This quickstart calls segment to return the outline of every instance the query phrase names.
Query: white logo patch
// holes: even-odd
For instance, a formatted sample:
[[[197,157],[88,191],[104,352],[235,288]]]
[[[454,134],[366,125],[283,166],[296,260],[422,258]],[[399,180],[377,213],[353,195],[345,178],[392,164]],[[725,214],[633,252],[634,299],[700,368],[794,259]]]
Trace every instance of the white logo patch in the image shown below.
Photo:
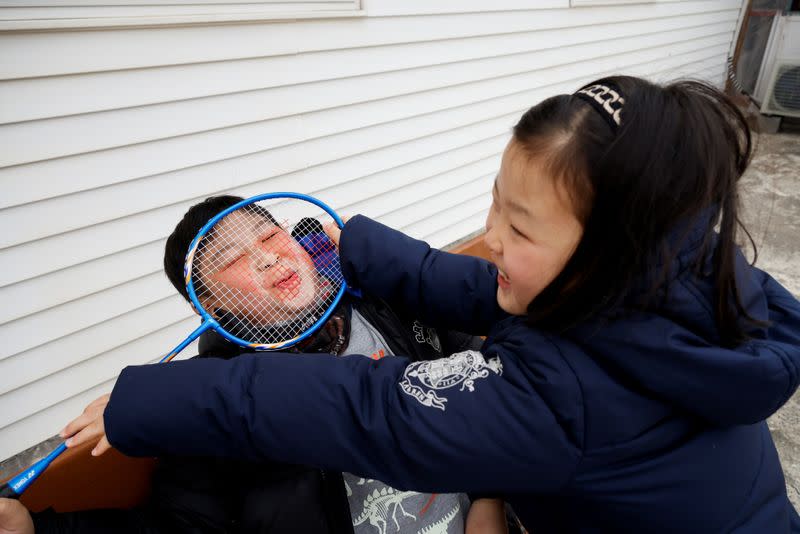
[[[403,379],[399,384],[402,390],[425,406],[437,408],[444,411],[447,398],[439,396],[436,392],[460,385],[459,391],[467,390],[473,392],[475,388],[475,380],[490,376],[490,371],[498,375],[502,375],[502,364],[499,357],[490,358],[488,363],[480,352],[472,350],[462,352],[457,353],[447,358],[413,363],[406,368]]]
[[[436,352],[441,352],[441,344],[435,329],[423,325],[418,321],[413,321],[413,330],[415,334],[415,339],[419,344],[428,343]]]

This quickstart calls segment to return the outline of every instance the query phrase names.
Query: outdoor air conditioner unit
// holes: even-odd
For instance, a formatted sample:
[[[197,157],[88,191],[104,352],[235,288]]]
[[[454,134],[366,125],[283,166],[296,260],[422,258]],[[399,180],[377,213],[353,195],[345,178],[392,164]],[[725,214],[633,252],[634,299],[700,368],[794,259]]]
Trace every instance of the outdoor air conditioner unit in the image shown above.
[[[800,15],[777,17],[767,46],[758,81],[756,85],[753,97],[761,106],[760,110],[763,114],[800,117]]]

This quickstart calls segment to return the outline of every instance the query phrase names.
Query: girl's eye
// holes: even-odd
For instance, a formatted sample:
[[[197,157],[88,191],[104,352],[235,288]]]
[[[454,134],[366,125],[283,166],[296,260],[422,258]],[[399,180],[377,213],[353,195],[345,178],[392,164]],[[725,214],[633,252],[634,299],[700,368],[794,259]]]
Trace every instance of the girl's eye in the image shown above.
[[[278,231],[277,230],[270,233],[262,239],[262,243],[269,241],[271,239],[277,235]]]
[[[524,234],[515,227],[512,225],[511,227],[513,234],[521,237],[524,237]]]

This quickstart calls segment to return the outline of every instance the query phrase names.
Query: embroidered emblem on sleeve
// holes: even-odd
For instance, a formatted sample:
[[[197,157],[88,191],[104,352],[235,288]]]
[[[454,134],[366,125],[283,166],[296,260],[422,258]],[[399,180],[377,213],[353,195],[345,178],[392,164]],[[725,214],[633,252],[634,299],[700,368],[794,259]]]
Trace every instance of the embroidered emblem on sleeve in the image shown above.
[[[406,369],[399,385],[403,391],[425,406],[437,408],[444,411],[447,398],[439,395],[437,392],[458,386],[460,391],[474,392],[476,380],[487,377],[492,373],[502,376],[502,363],[498,357],[490,358],[487,362],[479,351],[467,350],[442,359],[412,363]]]

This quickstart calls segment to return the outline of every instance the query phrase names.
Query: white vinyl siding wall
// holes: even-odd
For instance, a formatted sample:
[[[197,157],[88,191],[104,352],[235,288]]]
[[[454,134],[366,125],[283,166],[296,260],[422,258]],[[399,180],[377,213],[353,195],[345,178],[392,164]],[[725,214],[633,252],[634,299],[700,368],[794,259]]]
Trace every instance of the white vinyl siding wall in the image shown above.
[[[441,247],[480,230],[491,198],[490,189],[509,130],[523,111],[550,95],[572,91],[600,75],[621,72],[662,80],[680,76],[699,77],[721,85],[741,6],[741,0],[681,1],[570,8],[568,0],[440,0],[363,0],[361,16],[239,24],[0,32],[0,223],[5,230],[0,235],[0,357],[0,460],[55,434],[91,400],[109,389],[121,367],[155,361],[196,327],[197,319],[161,273],[163,241],[190,204],[225,191],[245,196],[287,189],[313,194],[346,214],[364,213]]]

